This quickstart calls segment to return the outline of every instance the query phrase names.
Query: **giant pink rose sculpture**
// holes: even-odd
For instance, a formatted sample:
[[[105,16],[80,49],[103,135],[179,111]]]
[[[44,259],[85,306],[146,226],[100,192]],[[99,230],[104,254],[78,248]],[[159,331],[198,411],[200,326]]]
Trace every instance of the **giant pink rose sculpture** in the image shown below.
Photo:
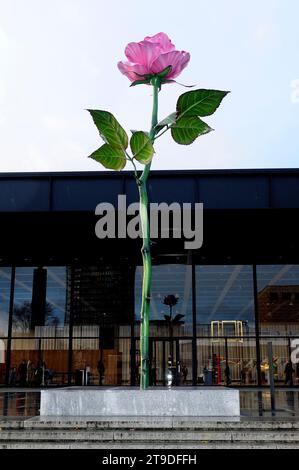
[[[177,51],[168,36],[165,33],[161,32],[151,37],[145,37],[143,41],[130,43],[126,46],[125,53],[128,61],[124,62],[118,62],[118,67],[121,72],[128,77],[131,82],[138,81],[145,81],[150,84],[150,76],[158,74],[169,68],[163,78],[164,83],[177,77],[187,65],[190,59],[190,53],[183,51]]]
[[[93,152],[90,157],[108,169],[117,170],[122,170],[128,162],[132,164],[139,195],[139,212],[142,237],[142,250],[143,274],[140,319],[140,389],[146,389],[149,385],[149,373],[150,369],[149,352],[150,311],[152,276],[152,269],[151,248],[147,186],[152,160],[155,154],[154,147],[156,140],[169,131],[174,141],[182,145],[190,145],[199,137],[209,132],[213,129],[200,118],[212,115],[228,92],[219,90],[199,89],[186,92],[179,96],[175,108],[171,114],[159,122],[158,117],[158,97],[162,84],[172,82],[182,71],[187,65],[190,59],[190,53],[183,51],[177,51],[168,36],[162,32],[151,37],[147,36],[140,42],[131,42],[126,46],[125,53],[128,60],[124,62],[118,62],[118,69],[132,82],[131,86],[142,84],[152,85],[153,94],[153,102],[150,132],[139,130],[132,131],[130,137],[114,116],[106,110],[88,110],[104,142],[102,146]],[[143,165],[143,171],[139,172],[137,165]]]

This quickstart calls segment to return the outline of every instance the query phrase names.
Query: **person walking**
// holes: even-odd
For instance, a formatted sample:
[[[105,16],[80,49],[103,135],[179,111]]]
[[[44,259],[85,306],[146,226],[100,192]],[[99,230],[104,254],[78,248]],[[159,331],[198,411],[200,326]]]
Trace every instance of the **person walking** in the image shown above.
[[[27,372],[27,364],[25,359],[23,359],[18,368],[18,371],[19,385],[22,387],[26,386]]]
[[[293,375],[294,371],[293,366],[291,360],[290,360],[286,363],[284,372],[285,374],[285,384],[288,385],[293,386]]]
[[[224,372],[225,376],[226,384],[229,385],[231,384],[231,374],[229,365],[226,365]]]
[[[105,373],[105,367],[103,362],[102,359],[99,359],[97,366],[97,368],[99,376],[99,385],[102,386],[103,384],[104,377]]]
[[[187,383],[188,369],[185,364],[182,367],[183,383],[185,384]]]

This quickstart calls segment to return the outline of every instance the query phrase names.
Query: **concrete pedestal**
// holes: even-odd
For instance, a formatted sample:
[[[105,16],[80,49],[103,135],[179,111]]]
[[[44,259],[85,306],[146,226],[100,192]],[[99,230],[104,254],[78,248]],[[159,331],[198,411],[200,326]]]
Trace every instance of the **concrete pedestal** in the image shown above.
[[[219,387],[181,387],[169,389],[154,387],[141,392],[138,388],[124,387],[71,387],[71,388],[41,390],[40,416],[47,416],[165,416],[231,417],[240,416],[240,403],[238,390]]]

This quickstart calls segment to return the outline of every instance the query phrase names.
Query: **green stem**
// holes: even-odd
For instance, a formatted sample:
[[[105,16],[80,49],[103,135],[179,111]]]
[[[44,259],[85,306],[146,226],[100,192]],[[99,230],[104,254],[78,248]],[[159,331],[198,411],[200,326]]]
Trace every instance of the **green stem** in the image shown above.
[[[142,300],[141,307],[140,351],[140,364],[141,368],[140,377],[140,389],[143,390],[147,389],[149,385],[149,324],[150,310],[151,290],[152,268],[150,246],[150,230],[148,212],[147,180],[150,172],[151,162],[145,166],[145,167],[139,179],[138,184],[140,203],[139,209],[143,242],[141,252],[142,252],[143,266]],[[155,127],[158,121],[158,101],[159,81],[158,77],[154,77],[151,82],[153,89],[153,104],[151,126],[149,137],[154,143],[155,131]]]

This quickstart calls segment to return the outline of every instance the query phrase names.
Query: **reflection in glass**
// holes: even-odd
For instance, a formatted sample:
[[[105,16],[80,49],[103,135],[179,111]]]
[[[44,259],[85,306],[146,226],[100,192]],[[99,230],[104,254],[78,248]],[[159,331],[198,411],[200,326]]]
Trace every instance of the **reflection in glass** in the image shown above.
[[[252,266],[236,265],[217,265],[213,266],[196,266],[197,320],[197,335],[228,336],[236,336],[250,335],[255,333],[255,324],[254,307]]]
[[[17,385],[35,386],[57,384],[64,384],[67,380],[68,348],[69,328],[65,321],[66,317],[67,294],[66,283],[66,267],[16,267],[14,304],[12,320],[13,341],[12,342],[11,371],[16,370],[16,381]]]
[[[258,306],[260,325],[260,331],[261,335],[299,335],[299,265],[258,265],[257,270]]]
[[[251,385],[255,384],[257,374],[256,365],[255,322],[253,286],[253,277],[252,266],[242,265],[204,265],[196,267],[196,272],[197,338],[197,356],[199,383],[211,384],[244,384]]]
[[[4,267],[0,267],[0,384],[3,384],[5,380],[6,364],[6,345],[7,343],[5,339],[8,334],[9,303],[10,299],[11,268]]]
[[[13,333],[29,333],[31,326],[32,302],[32,294],[33,272],[33,267],[21,267],[16,269],[14,299],[14,303],[12,323],[12,329]]]
[[[9,302],[10,298],[10,292],[11,272],[11,268],[4,267],[0,267],[0,337],[7,337],[8,329]]]
[[[191,265],[183,264],[160,264],[162,265],[153,265],[150,327],[150,336],[184,336],[192,335],[192,269]],[[140,319],[141,294],[142,278],[142,266],[136,267],[135,284],[135,318],[139,323]],[[175,298],[177,302],[170,306],[169,303],[165,302],[165,298],[171,298]],[[137,337],[137,330],[135,334]]]
[[[133,321],[134,303],[134,268],[125,261],[116,265],[75,266],[73,273],[74,296],[72,300],[73,318],[73,344],[72,367],[72,381],[77,385],[87,384],[92,385],[117,385],[130,383],[130,341],[131,331],[130,326]]]

